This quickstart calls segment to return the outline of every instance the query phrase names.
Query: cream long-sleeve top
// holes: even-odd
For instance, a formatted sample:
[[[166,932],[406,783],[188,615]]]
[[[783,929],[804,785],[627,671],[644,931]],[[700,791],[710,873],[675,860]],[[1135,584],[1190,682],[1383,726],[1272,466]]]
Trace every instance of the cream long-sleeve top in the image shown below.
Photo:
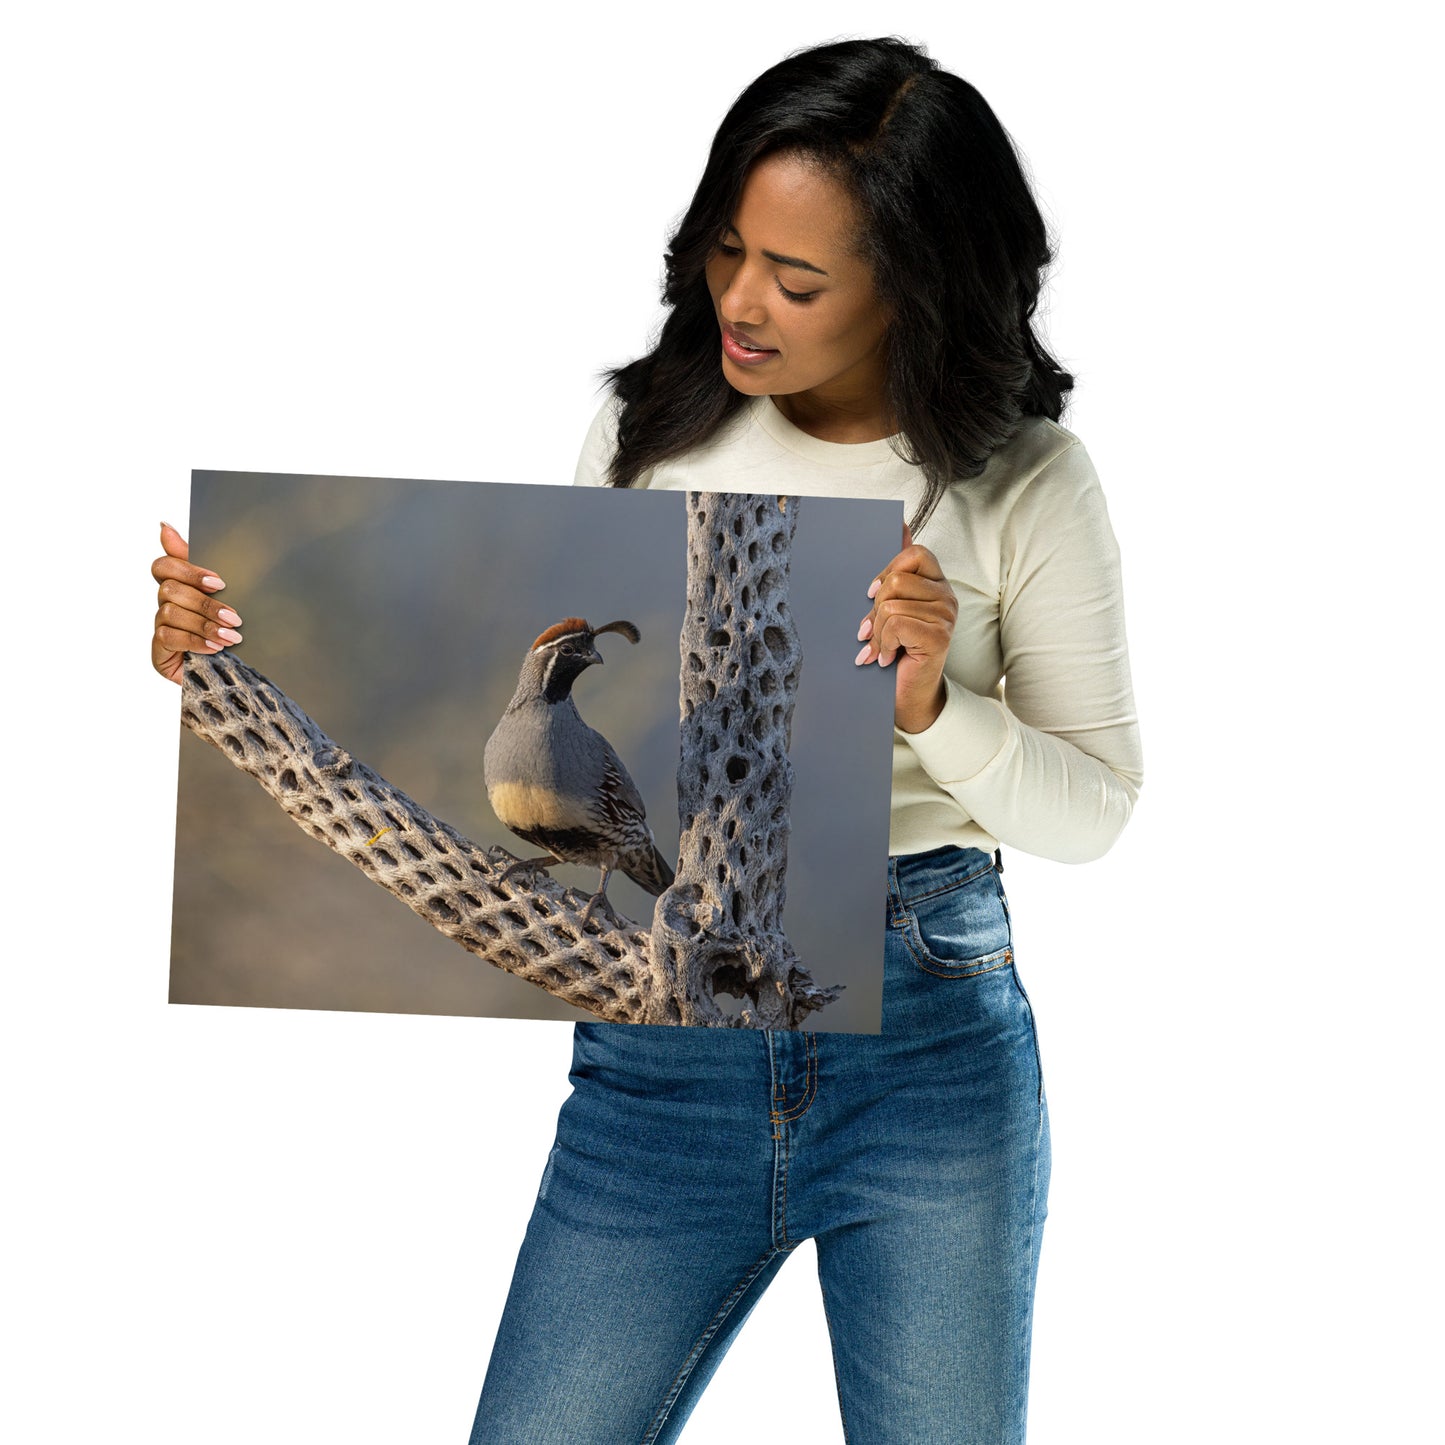
[[[944,670],[946,705],[937,720],[921,733],[894,732],[889,853],[912,854],[947,845],[991,850],[999,843],[1063,862],[1085,862],[1105,854],[1127,822],[1142,781],[1142,760],[1127,654],[1118,549],[1095,471],[1079,439],[1050,421],[1032,417],[991,457],[981,476],[951,486],[915,540],[933,551],[958,599],[958,614]],[[910,517],[924,493],[920,470],[900,458],[887,440],[856,444],[824,442],[796,428],[766,395],[750,401],[705,444],[646,472],[637,485],[663,489],[899,499]],[[607,400],[585,439],[575,478],[578,485],[604,485],[616,444],[616,401]],[[857,619],[838,619],[844,638]]]

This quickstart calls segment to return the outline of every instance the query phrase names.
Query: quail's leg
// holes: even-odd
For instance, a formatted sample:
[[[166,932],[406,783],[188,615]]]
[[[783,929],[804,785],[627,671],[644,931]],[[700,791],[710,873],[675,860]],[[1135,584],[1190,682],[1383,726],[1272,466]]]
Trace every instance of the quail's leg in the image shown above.
[[[581,919],[580,927],[585,929],[595,905],[600,901],[607,902],[605,890],[612,868],[602,867],[598,891],[589,899]]]
[[[533,874],[540,868],[563,862],[550,853],[535,858],[518,860],[514,862],[505,869],[498,882],[505,882],[515,873],[526,870]]]

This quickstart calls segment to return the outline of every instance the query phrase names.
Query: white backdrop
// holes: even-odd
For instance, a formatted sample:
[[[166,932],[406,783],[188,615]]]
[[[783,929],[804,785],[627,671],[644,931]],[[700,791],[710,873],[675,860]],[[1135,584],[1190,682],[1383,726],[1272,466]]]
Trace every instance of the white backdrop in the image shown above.
[[[1081,869],[1007,856],[1021,967],[1040,1019],[1057,1154],[1038,1305],[1031,1439],[1037,1444],[1424,1439],[1439,1290],[1434,1042],[1440,954],[1424,913],[1441,807],[1426,619],[1438,514],[1436,229],[1427,214],[1426,43],[1387,2],[1345,24],[1329,6],[795,4],[557,10],[428,4],[154,4],[14,7],[0,37],[5,156],[4,475],[10,497],[5,994],[5,1439],[461,1445],[567,1078],[566,1027],[458,1019],[166,1007],[177,697],[145,664],[158,519],[184,522],[190,468],[566,482],[593,407],[596,369],[637,353],[654,318],[662,239],[695,183],[714,124],[741,85],[790,49],[841,34],[908,34],[984,91],[1028,157],[1062,245],[1049,321],[1054,347],[1081,377],[1071,418],[1102,474],[1121,544],[1148,779],[1135,821],[1107,860]],[[688,1443],[842,1438],[810,1249],[785,1267],[693,1417]]]

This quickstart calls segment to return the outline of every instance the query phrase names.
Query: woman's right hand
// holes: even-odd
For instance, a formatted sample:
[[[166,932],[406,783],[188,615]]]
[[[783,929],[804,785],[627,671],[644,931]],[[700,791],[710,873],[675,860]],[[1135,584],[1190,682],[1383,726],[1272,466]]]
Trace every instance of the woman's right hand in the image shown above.
[[[214,574],[189,562],[187,541],[169,524],[161,523],[161,542],[164,554],[151,565],[152,576],[158,583],[158,606],[152,643],[152,664],[160,674],[179,685],[185,652],[198,650],[211,655],[242,641],[240,615],[211,595],[225,588],[224,582]]]

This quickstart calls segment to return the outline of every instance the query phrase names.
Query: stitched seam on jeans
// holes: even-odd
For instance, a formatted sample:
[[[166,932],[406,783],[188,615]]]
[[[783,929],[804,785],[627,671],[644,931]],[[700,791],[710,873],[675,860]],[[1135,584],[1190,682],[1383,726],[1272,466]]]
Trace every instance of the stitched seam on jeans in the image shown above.
[[[777,1119],[788,1123],[799,1118],[809,1110],[815,1100],[817,1091],[817,1034],[809,1032],[805,1034],[807,1053],[804,1091],[798,1103],[777,1113]]]
[[[900,890],[900,899],[905,906],[929,899],[963,886],[995,870],[995,866],[991,861],[987,866],[961,879],[925,893],[903,897]]]
[[[905,932],[902,937],[916,963],[922,970],[940,978],[955,979],[971,978],[1007,966],[1014,961],[1011,945],[996,953],[982,956],[975,960],[962,961],[956,966],[947,965],[920,951],[911,938],[909,932]],[[986,967],[977,967],[978,964],[986,964]]]
[[[770,1107],[769,1114],[772,1141],[774,1146],[772,1184],[769,1200],[769,1215],[770,1231],[776,1248],[780,1239],[786,1243],[786,1198],[788,1159],[787,1152],[787,1131],[780,1111]],[[778,1082],[776,1096],[784,1097],[772,1033],[768,1032],[766,1036],[771,1067]]]
[[[1036,1129],[1034,1157],[1029,1204],[1028,1244],[1025,1267],[1030,1272],[1029,1287],[1024,1293],[1024,1308],[1018,1323],[1018,1337],[1015,1343],[1015,1359],[1020,1359],[1022,1352],[1030,1352],[1032,1303],[1036,1282],[1034,1270],[1035,1237],[1037,1230],[1038,1199],[1039,1189],[1038,1179],[1042,1156],[1043,1123],[1042,1094],[1042,1074],[1040,1069],[1040,1107]],[[1026,1371],[1023,1395],[1019,1408],[1018,1423],[1018,1440],[1025,1440],[1026,1432],[1028,1391]]]
[[[776,1144],[780,1140],[782,1120],[781,1109],[786,1103],[786,1091],[779,1067],[771,1031],[765,1031],[764,1035],[767,1045],[771,1080],[773,1085],[770,1095],[768,1116],[770,1121],[772,1141]]]
[[[843,1395],[843,1383],[838,1361],[837,1340],[833,1325],[827,1290],[823,1285],[822,1269],[820,1264],[820,1290],[830,1341],[830,1351],[834,1368],[835,1387],[845,1445],[852,1445]]]
[[[774,1223],[774,1238],[779,1247],[792,1249],[793,1245],[788,1236],[788,1194],[791,1159],[792,1133],[783,1126],[809,1111],[817,1095],[817,1034],[809,1032],[804,1035],[807,1049],[807,1066],[804,1091],[801,1105],[792,1113],[773,1117],[775,1149],[775,1188],[780,1183],[780,1193],[775,1194]],[[781,1156],[781,1173],[776,1167]]]
[[[1042,1110],[1044,1100],[1044,1087],[1041,1050],[1039,1043],[1036,1018],[1026,991],[1023,986],[1022,981],[1015,972],[1013,983],[1024,1004],[1030,1023],[1030,1031],[1033,1042],[1038,1076],[1038,1102]]]
[[[774,1241],[776,1247],[788,1247],[788,1192],[791,1158],[791,1137],[785,1129],[781,1141],[782,1166],[780,1182],[781,1192],[774,1202]]]
[[[730,1315],[737,1302],[775,1255],[784,1252],[774,1247],[768,1249],[732,1290],[706,1326],[673,1379],[668,1393],[639,1445],[652,1445],[661,1429],[665,1424],[676,1401],[701,1356],[721,1326]]]

